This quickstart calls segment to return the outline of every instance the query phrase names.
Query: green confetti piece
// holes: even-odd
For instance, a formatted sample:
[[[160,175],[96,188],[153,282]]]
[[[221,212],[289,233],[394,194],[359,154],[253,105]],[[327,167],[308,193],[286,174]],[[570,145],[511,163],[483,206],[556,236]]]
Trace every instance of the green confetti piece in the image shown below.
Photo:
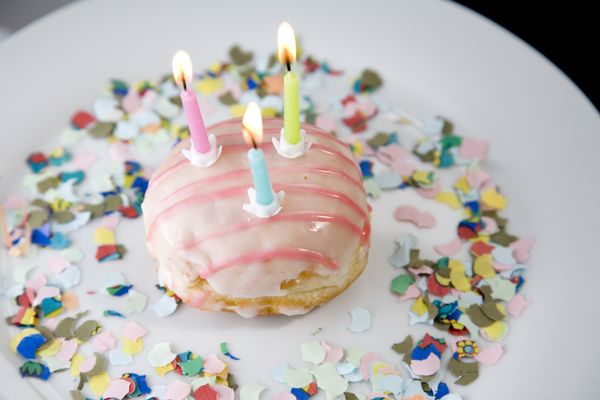
[[[401,274],[394,278],[391,283],[391,289],[392,291],[401,295],[404,295],[411,284],[414,283],[414,279],[408,274]]]

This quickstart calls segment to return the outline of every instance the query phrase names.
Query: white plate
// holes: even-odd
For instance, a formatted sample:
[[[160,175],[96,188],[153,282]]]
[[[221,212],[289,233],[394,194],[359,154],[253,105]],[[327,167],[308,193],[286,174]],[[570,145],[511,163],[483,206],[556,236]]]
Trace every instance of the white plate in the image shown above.
[[[276,28],[281,20],[290,20],[310,52],[355,73],[371,65],[385,77],[384,95],[421,118],[436,113],[452,118],[461,133],[491,139],[492,151],[487,165],[508,197],[512,231],[522,236],[535,236],[537,241],[527,276],[526,296],[534,302],[519,320],[511,320],[511,332],[506,342],[506,355],[498,365],[484,369],[477,383],[457,390],[469,399],[586,398],[596,383],[592,380],[599,351],[594,338],[599,326],[593,294],[600,281],[595,254],[600,223],[597,154],[600,148],[600,117],[587,99],[557,68],[513,36],[472,12],[445,1],[404,1],[336,2],[227,1],[204,3],[193,1],[92,1],[73,4],[39,21],[0,44],[0,197],[13,191],[24,172],[23,160],[31,150],[49,150],[74,110],[89,106],[103,83],[113,77],[135,80],[154,77],[169,71],[171,55],[179,48],[186,48],[199,66],[223,58],[229,45],[238,41],[248,49],[266,52],[274,48]],[[160,321],[148,309],[139,320],[152,330],[135,365],[113,371],[149,371],[145,356],[153,343],[169,339],[179,352],[189,348],[203,355],[218,350],[218,342],[226,340],[243,359],[231,367],[241,383],[256,381],[275,387],[270,376],[271,367],[290,361],[300,363],[298,346],[318,327],[325,328],[320,337],[344,346],[356,345],[380,352],[390,360],[398,360],[388,346],[408,334],[407,304],[396,304],[386,292],[393,273],[386,261],[393,235],[405,228],[398,224],[385,226],[397,197],[391,196],[375,204],[374,246],[369,267],[357,283],[332,303],[300,318],[241,319],[233,315],[202,314],[190,309]],[[82,288],[97,288],[94,280],[111,268],[126,270],[127,278],[156,300],[151,266],[141,244],[141,224],[122,224],[118,234],[131,251],[123,264],[98,266],[87,257]],[[5,398],[35,398],[31,388],[48,398],[63,398],[72,384],[56,378],[45,384],[16,377],[17,358],[2,344],[0,387]],[[373,310],[374,325],[367,334],[352,334],[346,331],[349,308],[362,305]],[[91,227],[87,227],[78,246],[91,252]],[[114,319],[108,329],[118,334],[122,322]],[[0,324],[0,341],[6,343],[7,329]],[[150,383],[170,381],[150,374]],[[82,297],[83,306],[90,307],[95,299]]]

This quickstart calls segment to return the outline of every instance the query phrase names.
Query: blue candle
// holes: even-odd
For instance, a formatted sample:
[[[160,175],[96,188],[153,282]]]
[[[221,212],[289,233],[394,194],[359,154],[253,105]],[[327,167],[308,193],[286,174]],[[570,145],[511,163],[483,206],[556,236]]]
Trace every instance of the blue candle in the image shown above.
[[[269,205],[274,202],[274,197],[268,172],[263,153],[257,146],[261,141],[263,135],[262,118],[260,109],[256,103],[252,102],[248,105],[243,117],[242,124],[244,138],[248,144],[251,144],[253,148],[249,150],[247,155],[251,170],[256,196],[256,203],[263,206]]]
[[[248,151],[247,155],[250,165],[254,186],[256,193],[256,202],[261,205],[268,205],[272,203],[274,199],[274,196],[263,152],[257,148],[252,148]]]

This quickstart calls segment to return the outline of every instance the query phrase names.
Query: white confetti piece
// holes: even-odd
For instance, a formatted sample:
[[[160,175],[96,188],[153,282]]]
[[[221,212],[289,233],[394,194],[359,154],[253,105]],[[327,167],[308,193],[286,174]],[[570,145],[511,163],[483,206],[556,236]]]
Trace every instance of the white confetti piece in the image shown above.
[[[325,363],[314,368],[313,371],[318,387],[326,391],[327,399],[334,399],[345,392],[348,387],[348,381],[340,376],[332,363]]]
[[[313,380],[313,376],[308,368],[301,368],[297,369],[289,368],[286,372],[284,376],[285,382],[290,388],[301,388],[306,386],[310,384]]]
[[[79,284],[81,277],[81,271],[79,267],[74,265],[71,265],[63,270],[56,278],[63,289],[68,289],[75,286]]]
[[[109,360],[111,365],[114,366],[124,366],[129,365],[133,363],[133,359],[131,355],[123,352],[119,349],[114,349],[109,352]]]
[[[148,355],[148,361],[150,365],[156,368],[161,367],[171,362],[176,356],[176,354],[172,353],[170,349],[170,342],[162,342],[154,345],[150,351]]]
[[[301,355],[303,360],[314,364],[318,364],[322,363],[325,359],[326,355],[326,349],[321,345],[319,341],[312,341],[301,344]]]
[[[354,333],[360,333],[365,331],[369,329],[371,325],[371,315],[369,311],[364,308],[355,308],[350,311],[351,321],[347,328],[350,331]]]
[[[174,298],[164,294],[157,302],[153,303],[150,307],[159,317],[165,317],[171,315],[177,308],[177,304]]]
[[[240,396],[240,400],[260,400],[260,396],[262,392],[266,387],[262,385],[257,383],[248,383],[250,384],[243,385],[240,390],[239,394]]]
[[[146,306],[147,302],[147,296],[133,289],[130,289],[127,295],[126,300],[125,306],[126,312],[130,314],[133,313],[138,313],[144,310]]]

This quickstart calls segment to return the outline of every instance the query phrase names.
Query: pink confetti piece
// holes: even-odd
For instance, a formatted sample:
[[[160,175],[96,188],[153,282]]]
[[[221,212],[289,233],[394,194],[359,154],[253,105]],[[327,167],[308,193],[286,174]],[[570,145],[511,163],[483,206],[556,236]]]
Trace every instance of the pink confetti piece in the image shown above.
[[[95,366],[96,362],[96,358],[95,356],[91,356],[86,358],[81,362],[80,367],[79,369],[81,373],[85,373],[90,371]]]
[[[445,244],[439,245],[435,245],[434,248],[438,253],[444,256],[452,256],[456,254],[461,250],[462,246],[462,241],[458,238],[454,238],[449,242]]]
[[[401,222],[408,222],[412,223],[419,228],[427,229],[432,228],[436,225],[436,221],[435,217],[431,214],[427,212],[418,210],[416,207],[409,205],[404,205],[397,207],[394,213],[394,217]]]
[[[124,327],[121,336],[122,336],[134,342],[138,339],[148,334],[148,330],[140,325],[133,321],[129,321]]]
[[[366,354],[361,358],[359,370],[361,375],[362,375],[365,380],[368,380],[370,376],[369,370],[372,363],[378,358],[378,354],[373,352],[371,352]]]
[[[441,360],[432,352],[426,359],[422,360],[412,360],[410,364],[410,368],[414,374],[422,376],[431,376],[435,374],[439,370],[441,366]]]
[[[399,161],[404,161],[408,154],[406,150],[402,147],[395,143],[393,143],[379,148],[376,155],[377,159],[383,163],[388,165],[392,165]]]
[[[212,374],[218,374],[223,371],[223,370],[226,366],[226,364],[221,361],[215,354],[211,354],[205,358],[203,366],[205,371]]]
[[[433,269],[430,267],[426,265],[421,265],[420,267],[416,268],[410,268],[409,273],[415,277],[420,276],[426,275],[430,275],[433,273]]]
[[[185,400],[190,393],[192,388],[190,384],[178,380],[173,382],[168,386],[164,397],[168,400]]]
[[[416,299],[417,298],[421,295],[421,291],[415,284],[411,284],[407,289],[404,295],[397,297],[400,302],[412,299]]]
[[[104,352],[108,350],[116,348],[117,344],[117,339],[108,331],[103,331],[93,336],[92,340],[92,344],[96,350],[96,351],[100,352]]]
[[[520,239],[512,243],[508,246],[513,250],[513,256],[517,262],[522,263],[526,262],[529,257],[529,253],[535,242],[534,239]]]
[[[435,199],[438,194],[439,194],[441,190],[441,186],[439,182],[436,182],[432,188],[418,188],[417,191],[422,197],[429,199]]]
[[[337,363],[339,361],[343,358],[344,352],[342,348],[340,348],[328,345],[325,341],[322,341],[321,344],[326,350],[327,351],[325,359],[325,362]]]
[[[502,346],[498,343],[497,343],[487,348],[481,349],[479,353],[475,357],[475,359],[485,366],[490,366],[495,364],[499,361],[503,354]]]
[[[59,361],[63,363],[68,363],[75,353],[78,347],[78,339],[73,338],[68,340],[63,341],[61,346],[56,356]]]
[[[212,389],[216,391],[218,394],[218,400],[234,400],[234,390],[231,388],[227,386],[220,384],[218,384],[213,386],[212,385]],[[292,395],[293,399],[289,399],[292,400],[296,400],[294,396]]]
[[[29,289],[32,289],[36,292],[46,285],[47,281],[47,280],[45,276],[41,274],[37,274],[32,277],[25,283],[25,287]]]
[[[493,234],[497,232],[498,230],[498,226],[495,220],[489,217],[484,216],[482,219],[484,226],[482,232],[489,234]]]
[[[82,170],[86,170],[97,160],[98,156],[88,151],[82,150],[77,153],[74,157],[72,162],[74,166]]]
[[[483,160],[486,156],[488,150],[489,142],[485,140],[465,137],[463,137],[462,142],[460,148],[460,155],[462,158]]]
[[[334,119],[328,116],[324,115],[319,115],[316,119],[315,124],[317,127],[323,130],[331,133],[332,132],[336,131],[337,128],[336,123]]]
[[[465,175],[470,186],[477,189],[482,188],[483,186],[491,183],[491,175],[485,171],[479,169],[476,170],[472,170],[468,171]]]
[[[509,315],[515,317],[519,317],[523,311],[529,304],[529,303],[522,294],[517,294],[509,302],[507,307]]]
[[[117,399],[121,400],[129,393],[130,387],[130,382],[126,380],[122,379],[116,379],[111,381],[109,385],[103,394],[103,398],[113,399]]]
[[[494,267],[495,270],[499,272],[503,272],[511,269],[515,266],[514,265],[510,265],[508,264],[502,263],[496,260],[493,260],[492,263]]]
[[[53,273],[57,275],[61,273],[63,270],[71,265],[69,261],[66,258],[59,254],[53,254],[49,260],[48,265],[50,269]]]
[[[414,164],[404,161],[398,161],[392,165],[392,170],[397,173],[403,176],[410,176],[416,171],[416,167]],[[426,197],[425,195],[421,194],[422,196]]]
[[[123,97],[121,105],[124,111],[130,114],[134,113],[141,105],[141,100],[136,90],[129,90],[126,96]]]
[[[120,220],[120,214],[118,213],[113,213],[103,217],[101,225],[106,228],[112,231],[115,231],[117,227]]]
[[[272,400],[296,400],[296,398],[293,394],[288,392],[289,393],[280,393],[273,396],[272,395]]]
[[[25,208],[28,204],[29,203],[27,197],[19,195],[9,195],[6,199],[3,204],[4,207],[8,209],[20,209]]]
[[[40,304],[44,299],[54,297],[60,296],[60,290],[58,287],[54,286],[42,286],[37,292],[37,294],[32,304],[34,306],[36,306]]]
[[[114,160],[120,162],[124,162],[124,161],[132,159],[132,157],[129,151],[129,146],[127,143],[120,141],[116,141],[110,145],[109,152],[110,157]]]

